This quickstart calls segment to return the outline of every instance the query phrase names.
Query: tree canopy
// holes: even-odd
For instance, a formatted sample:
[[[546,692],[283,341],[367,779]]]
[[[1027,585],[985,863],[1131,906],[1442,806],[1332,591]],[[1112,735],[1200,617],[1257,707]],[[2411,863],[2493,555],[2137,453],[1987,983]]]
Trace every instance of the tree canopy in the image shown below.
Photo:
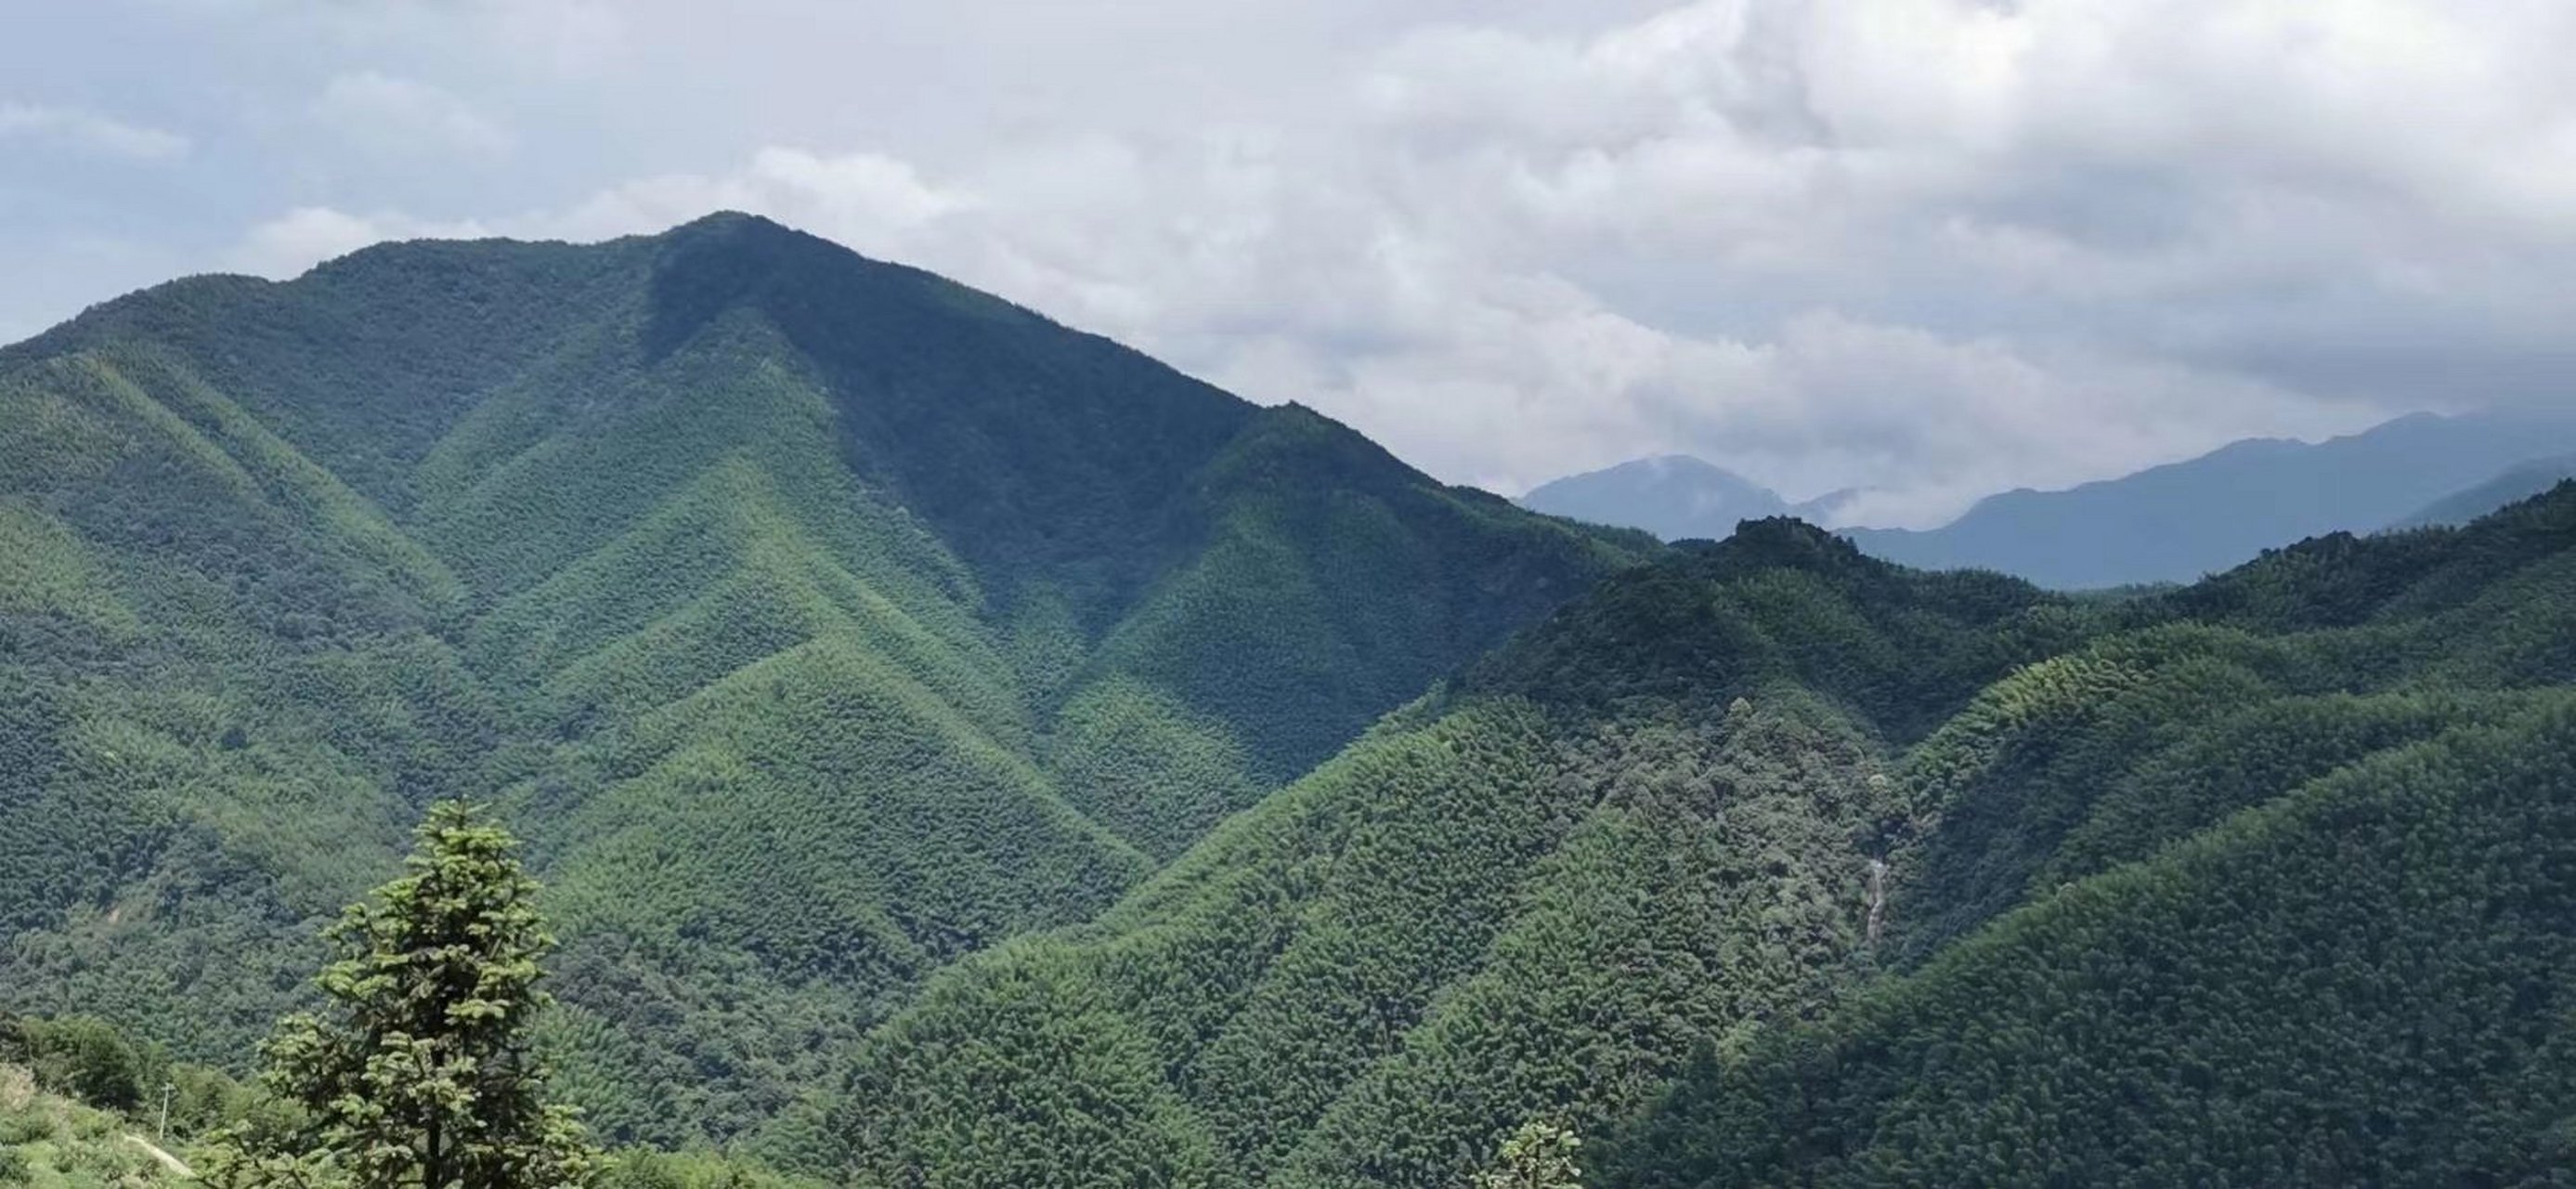
[[[244,1123],[219,1143],[209,1180],[226,1187],[348,1185],[356,1189],[554,1189],[587,1182],[598,1161],[569,1108],[547,1101],[545,1065],[534,1050],[532,1025],[551,999],[538,985],[551,944],[533,901],[538,885],[521,870],[516,840],[471,802],[434,803],[419,829],[407,873],[351,907],[325,935],[341,955],[317,976],[325,1009],[286,1018],[265,1050],[264,1086],[300,1112],[284,1126]]]

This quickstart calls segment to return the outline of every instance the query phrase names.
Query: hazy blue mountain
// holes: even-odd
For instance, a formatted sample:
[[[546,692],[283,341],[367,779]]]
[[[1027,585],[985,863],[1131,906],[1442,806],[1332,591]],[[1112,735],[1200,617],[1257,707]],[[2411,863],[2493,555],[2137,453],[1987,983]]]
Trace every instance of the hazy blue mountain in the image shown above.
[[[1592,523],[1647,530],[1666,540],[1727,538],[1742,521],[1794,514],[1813,516],[1814,505],[1793,504],[1772,490],[1707,461],[1684,455],[1666,455],[1635,460],[1551,481],[1534,488],[1518,501],[1528,509]]]
[[[2506,506],[2539,495],[2576,476],[2576,455],[2564,455],[2518,463],[2491,479],[2439,499],[2389,526],[2392,530],[2466,524]]]
[[[2192,579],[2239,564],[2283,543],[2335,531],[2371,531],[2397,522],[2529,459],[2576,451],[2576,419],[2483,414],[2451,417],[2417,413],[2357,434],[2315,444],[2265,438],[2238,442],[2198,458],[2062,491],[2019,490],[1986,498],[1949,526],[1933,530],[1854,529],[1844,534],[1875,556],[1925,568],[1990,568],[2058,588],[2077,589]]]

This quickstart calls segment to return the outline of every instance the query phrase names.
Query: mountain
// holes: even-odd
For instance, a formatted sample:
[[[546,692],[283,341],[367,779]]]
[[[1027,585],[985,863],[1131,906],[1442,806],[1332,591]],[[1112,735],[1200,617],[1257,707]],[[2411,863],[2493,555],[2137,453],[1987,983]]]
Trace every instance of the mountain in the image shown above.
[[[2565,1160],[2576,1089],[2576,690],[2576,484],[2463,529],[2311,540],[2192,587],[2128,600],[2070,599],[1997,574],[1917,572],[1868,558],[1825,531],[1774,519],[1615,576],[1206,839],[1093,922],[1015,939],[948,968],[872,1036],[805,1161],[856,1185],[1458,1186],[1525,1120],[1552,1119],[1593,1137],[1594,1170],[1607,1185],[1978,1183],[2540,1183]]]
[[[1454,1188],[1533,1120],[1580,1131],[1594,1184],[2555,1184],[2576,1140],[2576,482],[2455,527],[2306,539],[2185,587],[2076,597],[1990,570],[1915,570],[1780,516],[1672,547],[1435,483],[1312,410],[1258,407],[987,295],[740,215],[606,244],[421,243],[370,248],[287,283],[204,276],[127,297],[0,354],[0,1010],[105,1017],[148,1052],[242,1067],[271,1018],[299,1004],[320,921],[386,875],[426,801],[495,799],[547,882],[556,1081],[608,1140],[730,1148],[835,1183],[905,1189],[1112,1185]],[[2381,474],[2379,526],[2548,448],[2546,425],[2419,418],[2331,444],[2254,444],[2046,508],[2131,507],[2133,530],[2216,493],[2246,522],[2317,511]],[[733,1177],[714,1157],[684,1154],[663,1182]]]
[[[2059,492],[2016,491],[1986,498],[1949,526],[1933,530],[1852,529],[1845,534],[1875,556],[1926,568],[1990,568],[2059,589],[2086,589],[2161,582],[2186,582],[2248,561],[2264,549],[2326,532],[2376,530],[2525,461],[2576,450],[2576,418],[2487,414],[2447,417],[2422,414],[2398,419],[2362,433],[2314,444],[2280,440],[2245,440],[2195,459]]]
[[[2465,524],[2506,506],[2547,491],[2567,479],[2576,478],[2576,455],[2564,455],[2516,464],[2491,479],[2439,499],[2388,526],[2396,530]]]
[[[1531,489],[1518,502],[1526,508],[1579,521],[1645,530],[1665,540],[1722,539],[1732,533],[1739,522],[1791,514],[1791,505],[1774,492],[1711,463],[1681,454],[1633,460],[1604,469],[1561,478]]]
[[[724,1137],[789,1114],[856,1040],[934,968],[1023,932],[1087,920],[1212,829],[1549,608],[1658,548],[1640,535],[1583,529],[1430,480],[1310,409],[1255,407],[1124,348],[975,291],[743,215],[719,215],[658,235],[594,245],[428,242],[370,247],[287,283],[198,276],[114,301],[0,355],[0,793],[0,986],[17,1007],[79,1006],[189,1057],[239,1065],[312,967],[316,924],[389,871],[422,804],[445,795],[496,799],[530,839],[559,933],[561,1081],[610,1139]]]
[[[2576,1150],[2576,773],[2576,634],[2576,483],[2462,530],[2312,541],[2199,587],[2140,605],[2137,628],[2010,679],[1917,752],[1912,777],[1940,808],[1940,827],[1912,847],[1910,891],[1893,911],[1921,921],[1889,977],[1818,1019],[1728,1053],[1707,1053],[1606,1161],[1609,1186],[1867,1185],[1943,1183],[2554,1184]]]

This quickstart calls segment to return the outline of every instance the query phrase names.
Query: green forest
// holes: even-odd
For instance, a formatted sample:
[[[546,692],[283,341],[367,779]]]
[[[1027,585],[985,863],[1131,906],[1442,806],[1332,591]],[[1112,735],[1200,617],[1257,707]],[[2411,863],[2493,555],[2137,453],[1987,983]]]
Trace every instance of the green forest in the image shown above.
[[[1911,571],[1790,518],[1679,546],[1540,516],[1428,478],[1310,409],[1258,407],[1000,300],[739,215],[609,244],[415,243],[366,249],[285,284],[209,276],[144,291],[0,353],[0,869],[0,1183],[103,1187],[178,1175],[130,1134],[194,1163],[247,1135],[364,1127],[279,1086],[280,1019],[347,1003],[416,847],[482,838],[432,807],[471,800],[517,837],[502,914],[514,932],[503,1064],[545,1069],[545,1094],[511,1083],[532,1182],[679,1189],[839,1183],[881,1189],[1854,1185],[2576,1185],[2576,483],[2459,526],[2301,541],[2193,585],[2066,595],[1991,573]]]
[[[272,1020],[302,1002],[319,924],[393,870],[409,827],[439,797],[489,799],[529,840],[558,932],[560,1082],[601,1134],[619,1142],[732,1141],[813,1118],[845,1055],[935,968],[1019,934],[1092,918],[1188,845],[1528,621],[1655,548],[1643,537],[1554,522],[1417,474],[1353,432],[1302,408],[1261,408],[991,297],[745,216],[719,216],[661,235],[588,246],[494,242],[386,244],[285,283],[198,277],[116,300],[0,357],[0,1003],[27,1013],[98,1016],[185,1059],[240,1069]]]
[[[2576,1032],[2576,746],[2576,485],[2462,530],[2308,542],[2189,589],[2073,599],[1993,576],[1902,571],[1795,521],[1769,521],[1612,578],[1216,834],[1095,922],[1018,941],[960,963],[868,1041],[819,1170],[859,1184],[1466,1185],[1529,1120],[1574,1128],[1596,1184],[2559,1184],[2576,1168]]]

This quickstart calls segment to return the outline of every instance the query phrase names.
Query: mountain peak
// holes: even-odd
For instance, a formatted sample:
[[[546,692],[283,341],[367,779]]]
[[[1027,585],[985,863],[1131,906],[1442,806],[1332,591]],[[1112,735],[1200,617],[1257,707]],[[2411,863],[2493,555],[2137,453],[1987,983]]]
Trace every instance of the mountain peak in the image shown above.
[[[783,231],[789,229],[766,216],[728,208],[716,210],[675,226],[661,234],[664,238],[707,231],[748,227],[764,227]]]
[[[1670,454],[1642,458],[1555,480],[1532,489],[1519,502],[1527,508],[1577,520],[1645,530],[1669,540],[1724,537],[1734,532],[1738,522],[1784,515],[1792,509],[1776,492],[1711,462],[1690,455]]]

